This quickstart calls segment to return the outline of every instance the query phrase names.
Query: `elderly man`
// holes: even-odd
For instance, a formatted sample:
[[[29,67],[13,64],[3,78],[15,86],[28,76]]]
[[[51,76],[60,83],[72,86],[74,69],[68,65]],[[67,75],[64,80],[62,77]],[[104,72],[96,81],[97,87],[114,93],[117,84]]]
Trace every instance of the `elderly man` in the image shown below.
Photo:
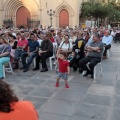
[[[51,41],[50,40],[50,34],[48,31],[47,33],[43,35],[43,42],[41,44],[41,51],[40,49],[38,53],[40,54],[38,56],[37,54],[36,61],[36,67],[32,70],[34,71],[39,70],[39,63],[41,60],[42,67],[41,72],[45,72],[48,71],[47,64],[46,63],[46,59],[52,56],[53,54],[53,45]]]
[[[113,38],[110,34],[110,32],[111,31],[107,30],[105,32],[104,38],[103,36],[102,41],[104,45],[105,49],[103,55],[103,59],[106,59],[107,58],[106,53],[107,55],[107,50],[111,48],[111,43],[112,45]]]
[[[85,49],[86,51],[87,49],[88,53],[86,57],[82,59],[79,63],[79,67],[84,71],[85,69],[87,71],[86,74],[82,75],[85,76],[89,76],[87,75],[91,74],[91,78],[93,78],[94,66],[98,64],[101,60],[102,55],[103,51],[103,44],[100,40],[100,35],[98,33],[94,33],[92,42],[88,45],[90,46],[86,46]]]

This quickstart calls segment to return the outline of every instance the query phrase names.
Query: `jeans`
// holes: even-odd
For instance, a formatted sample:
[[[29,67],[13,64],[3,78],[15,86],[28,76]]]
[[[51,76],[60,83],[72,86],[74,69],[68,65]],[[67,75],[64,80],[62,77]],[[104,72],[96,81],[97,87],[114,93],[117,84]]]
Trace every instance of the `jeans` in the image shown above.
[[[19,61],[19,59],[22,55],[23,54],[27,52],[25,51],[21,51],[23,50],[16,49],[15,51],[15,55],[14,59],[15,61]]]
[[[10,61],[10,58],[8,57],[1,57],[0,60],[0,77],[3,77],[3,64],[4,64]]]
[[[90,73],[93,74],[94,68],[100,61],[101,63],[101,59],[100,58],[91,57],[87,57],[83,58],[81,61],[80,59],[79,66],[83,71],[85,70]],[[89,63],[90,70],[88,69],[86,65],[89,61],[90,65]]]
[[[37,55],[36,60],[36,68],[40,69],[39,68],[39,63],[41,59],[42,68],[47,68],[46,59],[52,56],[53,54],[53,52],[47,52],[45,53],[40,54],[42,55]]]
[[[29,69],[29,67],[31,64],[33,60],[37,55],[37,53],[31,53],[29,57],[28,56],[27,51],[26,53],[25,51],[24,54],[23,52],[21,56],[22,62],[24,69]],[[27,62],[26,64],[26,58],[28,57]]]

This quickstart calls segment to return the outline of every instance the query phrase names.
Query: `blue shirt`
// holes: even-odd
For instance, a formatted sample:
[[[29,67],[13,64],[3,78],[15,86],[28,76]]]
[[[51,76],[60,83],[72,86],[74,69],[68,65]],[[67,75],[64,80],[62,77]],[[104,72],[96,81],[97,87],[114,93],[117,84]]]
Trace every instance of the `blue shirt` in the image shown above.
[[[107,45],[111,45],[112,41],[113,41],[113,37],[110,35],[108,36],[104,36],[102,39],[102,43]]]
[[[30,51],[31,52],[35,51],[38,46],[39,49],[39,45],[38,41],[29,41],[28,44]]]

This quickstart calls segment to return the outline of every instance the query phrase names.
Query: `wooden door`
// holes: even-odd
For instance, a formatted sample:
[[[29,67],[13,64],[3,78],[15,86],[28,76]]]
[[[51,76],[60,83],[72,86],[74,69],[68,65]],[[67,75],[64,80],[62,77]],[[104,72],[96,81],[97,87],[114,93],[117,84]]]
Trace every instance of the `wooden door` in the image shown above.
[[[64,10],[61,10],[59,17],[59,25],[60,27],[64,27],[69,26],[69,14],[67,10],[63,9]]]
[[[20,7],[17,12],[16,15],[16,21],[17,27],[24,26],[26,28],[28,23],[28,19],[30,19],[30,12],[29,11],[26,7],[22,6],[24,7]]]

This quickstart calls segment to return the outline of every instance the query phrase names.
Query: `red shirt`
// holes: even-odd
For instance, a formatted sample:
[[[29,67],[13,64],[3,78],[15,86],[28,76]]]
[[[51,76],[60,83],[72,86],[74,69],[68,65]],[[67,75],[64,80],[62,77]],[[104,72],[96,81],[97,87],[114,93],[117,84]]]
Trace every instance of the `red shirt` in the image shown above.
[[[26,46],[25,50],[27,51],[28,47],[28,40],[24,39],[26,40],[19,40],[17,46]]]
[[[51,42],[55,42],[54,38],[50,38]]]
[[[69,67],[69,63],[68,60],[63,60],[59,58],[58,57],[59,67],[59,72],[63,73],[68,72],[67,67]]]

